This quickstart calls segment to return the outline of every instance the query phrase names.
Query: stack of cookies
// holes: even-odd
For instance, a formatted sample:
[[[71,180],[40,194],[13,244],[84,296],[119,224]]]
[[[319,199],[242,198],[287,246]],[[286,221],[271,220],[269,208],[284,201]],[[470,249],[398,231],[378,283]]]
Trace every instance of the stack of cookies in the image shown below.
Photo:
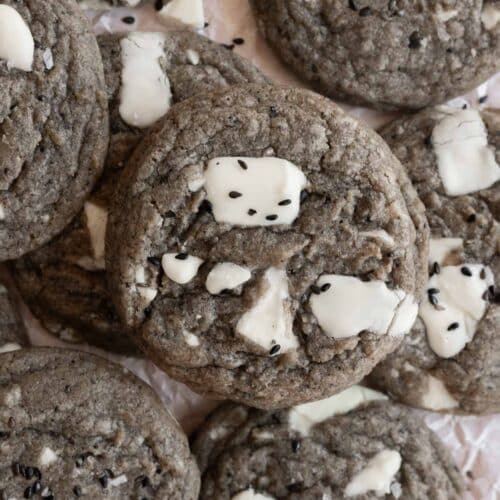
[[[175,21],[167,31],[95,36],[81,7],[138,6],[141,1],[0,0],[0,261],[7,261],[21,297],[47,330],[64,341],[147,358],[172,377],[205,396],[225,401],[197,431],[191,442],[151,389],[125,370],[95,356],[68,349],[27,347],[28,339],[8,289],[0,285],[0,498],[225,499],[229,500],[377,498],[459,499],[465,484],[448,451],[409,406],[462,414],[500,413],[500,113],[492,109],[443,105],[445,101],[471,89],[500,69],[500,9],[494,1],[425,2],[345,0],[250,0],[260,30],[282,60],[320,92],[273,85],[252,63],[192,30],[203,26],[202,0],[173,0],[154,3],[160,17]],[[343,111],[331,99],[407,113],[377,133]]]

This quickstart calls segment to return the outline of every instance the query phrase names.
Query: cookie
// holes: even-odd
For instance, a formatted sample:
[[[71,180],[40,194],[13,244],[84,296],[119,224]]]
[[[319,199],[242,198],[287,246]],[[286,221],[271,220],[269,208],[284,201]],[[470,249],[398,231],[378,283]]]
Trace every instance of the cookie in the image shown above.
[[[442,102],[472,89],[500,69],[500,9],[494,0],[479,1],[459,0],[445,3],[434,1],[424,7],[411,0],[372,1],[362,0],[251,0],[260,30],[280,57],[317,90],[332,98],[381,109],[417,109]]]
[[[182,430],[151,389],[124,369],[92,355],[75,351],[56,349],[27,349],[1,355],[0,374],[0,441],[2,448],[2,466],[0,470],[0,494],[5,498],[68,498],[80,497],[100,499],[148,498],[189,500],[198,498],[199,473]]]
[[[108,229],[106,263],[113,297],[122,321],[134,330],[135,339],[156,364],[197,391],[219,398],[225,397],[261,407],[279,407],[331,395],[363,377],[383,357],[396,348],[416,317],[415,227],[398,184],[396,169],[401,168],[383,141],[328,100],[308,91],[250,84],[195,97],[173,107],[161,127],[141,143],[127,167],[113,202]]]
[[[500,113],[496,110],[457,109],[441,106],[395,121],[381,132],[405,167],[425,207],[431,230],[429,266],[431,273],[420,307],[419,318],[410,334],[398,350],[375,369],[370,381],[404,403],[430,409],[474,413],[500,412],[500,299],[499,291],[500,277]]]
[[[5,286],[0,281],[0,354],[6,352],[19,349],[23,346],[28,345],[28,338],[20,317],[11,299],[10,294]]]
[[[46,246],[19,259],[14,265],[15,276],[22,295],[32,311],[48,330],[67,341],[76,342],[84,341],[117,352],[130,354],[137,352],[120,323],[107,290],[104,267],[104,239],[109,201],[124,164],[139,141],[149,131],[149,122],[138,128],[126,122],[121,112],[124,71],[129,71],[123,64],[124,50],[139,36],[139,42],[151,41],[153,45],[144,50],[139,62],[141,66],[148,55],[154,63],[156,44],[162,39],[162,56],[157,68],[165,84],[164,89],[171,89],[161,106],[165,113],[171,103],[181,101],[194,94],[216,88],[244,82],[265,82],[264,78],[252,64],[232,52],[200,35],[185,31],[162,34],[150,33],[98,37],[104,64],[111,119],[111,143],[104,174],[93,193],[85,203],[84,209],[68,229]],[[160,108],[154,98],[150,103],[152,108]],[[149,72],[144,77],[154,79],[154,73]],[[146,102],[143,98],[140,108]]]
[[[97,44],[87,20],[72,0],[49,0],[41,2],[36,0],[4,0],[0,5],[0,39],[0,118],[2,139],[0,149],[0,261],[15,258],[39,247],[60,232],[79,211],[101,172],[108,143],[108,114],[102,65]]]
[[[294,407],[289,410],[270,412],[252,409],[236,404],[225,404],[210,415],[194,440],[192,449],[198,461],[202,476],[201,499],[239,500],[308,499],[372,498],[459,499],[463,490],[463,482],[450,455],[434,433],[428,429],[423,421],[409,410],[389,402],[383,394],[359,386],[355,386],[330,398]]]

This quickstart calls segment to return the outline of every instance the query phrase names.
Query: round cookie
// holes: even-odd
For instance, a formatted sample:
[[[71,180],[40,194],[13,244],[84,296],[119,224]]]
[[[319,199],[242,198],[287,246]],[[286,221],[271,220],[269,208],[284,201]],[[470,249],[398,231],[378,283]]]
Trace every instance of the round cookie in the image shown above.
[[[233,404],[225,404],[210,415],[198,433],[192,447],[202,474],[201,500],[216,498],[222,500],[271,500],[280,498],[308,500],[319,499],[339,499],[353,496],[366,499],[377,498],[459,499],[464,490],[462,479],[450,455],[434,433],[430,431],[422,420],[409,410],[389,402],[382,394],[357,386],[329,398],[281,411],[267,412]]]
[[[17,312],[6,287],[0,282],[0,353],[8,352],[9,351],[19,349],[20,347],[28,345],[28,339],[22,321]]]
[[[0,149],[0,261],[16,258],[42,245],[61,231],[79,211],[102,170],[108,141],[108,115],[102,64],[95,37],[87,20],[73,0],[3,0],[0,5],[0,131],[2,138]]]
[[[1,355],[0,374],[0,442],[2,446],[2,464],[0,468],[0,493],[5,498],[68,498],[80,497],[100,499],[148,498],[188,500],[197,498],[199,489],[199,473],[188,446],[187,439],[175,419],[171,416],[151,389],[124,369],[92,355],[75,351],[56,349],[27,349]]]
[[[104,239],[109,201],[124,164],[140,139],[148,133],[149,127],[141,128],[131,126],[124,121],[120,112],[120,95],[123,70],[121,40],[130,40],[134,33],[127,38],[122,36],[104,36],[98,38],[103,58],[110,106],[111,126],[111,143],[104,174],[80,215],[62,234],[44,247],[21,258],[14,265],[15,276],[23,297],[32,311],[43,323],[48,330],[67,341],[85,341],[116,352],[133,353],[137,351],[122,327],[115,312],[106,284],[104,266]],[[171,101],[175,103],[197,93],[238,83],[253,82],[265,82],[264,78],[253,65],[236,54],[202,36],[187,31],[166,33],[161,66],[162,74],[168,78],[172,92]]]
[[[282,59],[319,91],[332,98],[382,109],[416,109],[439,103],[472,89],[500,69],[500,25],[498,21],[500,9],[494,0],[457,0],[444,5],[441,1],[431,0],[425,7],[412,0],[371,1],[361,0],[251,0],[260,30]]]
[[[369,381],[399,400],[411,405],[430,409],[474,413],[500,412],[500,303],[498,287],[500,280],[500,113],[496,110],[456,109],[442,106],[396,121],[385,128],[381,133],[405,167],[425,207],[431,230],[431,239],[429,263],[431,276],[423,296],[418,319],[412,331],[400,347],[373,371]]]
[[[413,297],[416,292],[415,228],[399,186],[396,170],[401,168],[383,141],[328,100],[308,91],[250,84],[196,97],[174,106],[160,128],[140,144],[122,177],[110,214],[106,258],[113,298],[123,322],[133,328],[136,340],[156,364],[197,391],[217,397],[225,397],[261,407],[279,407],[331,395],[361,379],[385,355],[395,349],[416,318],[417,306]]]

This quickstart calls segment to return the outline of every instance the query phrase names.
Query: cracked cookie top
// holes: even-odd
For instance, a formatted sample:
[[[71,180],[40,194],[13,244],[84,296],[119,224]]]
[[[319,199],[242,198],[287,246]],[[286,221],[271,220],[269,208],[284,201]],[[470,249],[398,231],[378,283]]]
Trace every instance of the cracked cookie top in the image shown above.
[[[283,406],[332,394],[360,379],[375,363],[397,346],[414,321],[417,308],[414,297],[419,286],[414,255],[428,252],[425,245],[417,247],[415,227],[400,186],[398,163],[381,139],[326,99],[304,90],[248,85],[195,97],[173,107],[160,128],[142,142],[122,176],[110,215],[107,239],[106,262],[117,311],[148,355],[167,372],[201,391],[266,407]]]
[[[108,142],[108,115],[102,64],[95,37],[87,20],[73,1],[5,0],[0,6],[0,21],[2,37],[0,56],[0,188],[0,261],[16,258],[39,247],[60,232],[78,212],[101,172]]]

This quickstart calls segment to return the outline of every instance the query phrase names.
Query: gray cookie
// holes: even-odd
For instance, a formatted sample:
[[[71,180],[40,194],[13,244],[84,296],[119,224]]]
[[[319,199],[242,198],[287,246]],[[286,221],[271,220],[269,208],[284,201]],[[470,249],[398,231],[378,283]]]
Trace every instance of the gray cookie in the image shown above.
[[[189,450],[187,440],[180,427],[151,389],[125,370],[97,357],[75,351],[55,349],[26,349],[2,355],[0,369],[0,441],[2,448],[2,461],[0,465],[0,497],[5,498],[29,498],[34,497],[68,499],[81,496],[87,498],[137,499],[142,498],[189,500],[197,499],[199,488],[199,473]]]
[[[438,107],[392,123],[381,132],[406,169],[425,206],[431,230],[431,240],[429,264],[432,275],[424,293],[418,319],[411,333],[397,351],[378,366],[370,376],[371,382],[404,403],[437,410],[473,413],[500,412],[500,302],[498,289],[500,277],[500,112],[491,110],[483,111]]]
[[[79,217],[60,236],[44,247],[18,260],[14,266],[15,276],[23,297],[33,312],[51,332],[68,341],[85,341],[116,352],[129,353],[137,352],[119,322],[106,287],[103,256],[105,223],[109,201],[124,164],[140,139],[148,132],[148,128],[135,128],[124,122],[120,114],[120,99],[121,77],[123,69],[120,41],[124,36],[105,36],[99,38],[104,64],[110,106],[111,126],[111,143],[104,174]],[[172,102],[179,102],[199,92],[246,82],[265,82],[264,78],[253,65],[236,54],[202,36],[186,31],[168,33],[164,46],[164,56],[161,62],[162,69],[169,78],[173,93]]]
[[[0,21],[10,27],[8,40],[2,40],[2,52],[0,56],[0,132],[2,139],[0,146],[0,261],[16,258],[42,245],[61,231],[79,211],[102,170],[108,141],[108,116],[102,65],[95,37],[87,20],[73,0],[2,0],[0,7]]]
[[[0,280],[0,353],[6,352],[12,350],[28,345],[28,338],[24,326],[7,289]]]
[[[383,109],[407,108],[416,109],[439,103],[472,89],[500,69],[500,25],[497,21],[500,9],[494,0],[459,0],[446,3],[433,0],[422,5],[412,0],[251,0],[260,30],[282,59],[319,91],[333,98]]]
[[[111,212],[107,236],[107,267],[117,309],[124,323],[130,326],[145,353],[165,371],[203,393],[237,400],[261,407],[279,407],[332,394],[359,380],[383,357],[397,347],[416,316],[417,307],[413,297],[420,286],[415,260],[418,239],[395,173],[401,168],[383,141],[328,100],[305,90],[249,85],[198,96],[173,107],[161,128],[144,140],[134,154],[121,180]]]
[[[192,447],[202,474],[201,499],[236,500],[272,500],[276,499],[303,500],[354,498],[370,499],[374,498],[434,500],[460,499],[464,490],[463,481],[450,455],[434,433],[411,411],[393,403],[377,399],[384,396],[356,386],[332,398],[281,411],[267,412],[233,404],[225,404],[210,415],[198,433]]]

